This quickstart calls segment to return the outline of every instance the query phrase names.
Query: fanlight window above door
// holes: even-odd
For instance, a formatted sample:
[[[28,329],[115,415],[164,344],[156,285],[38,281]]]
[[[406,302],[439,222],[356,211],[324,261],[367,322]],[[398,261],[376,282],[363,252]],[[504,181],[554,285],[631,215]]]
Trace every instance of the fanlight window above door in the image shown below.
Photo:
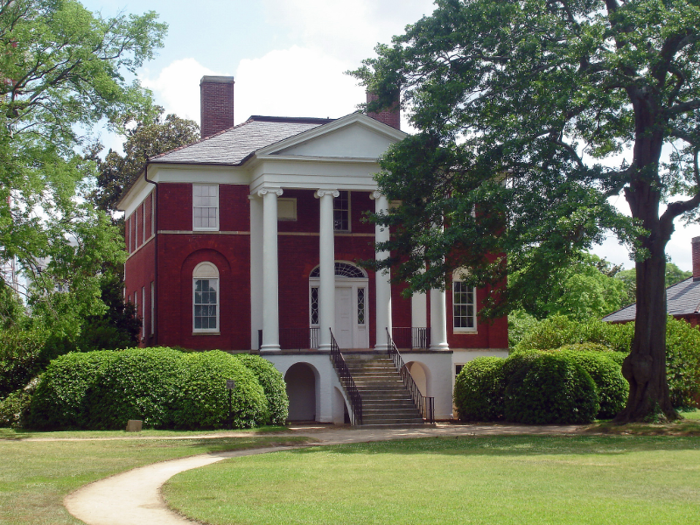
[[[346,263],[339,262],[335,262],[335,277],[352,278],[367,278],[366,274],[360,269],[350,264]],[[320,267],[317,267],[312,270],[309,277],[312,278],[320,278]]]

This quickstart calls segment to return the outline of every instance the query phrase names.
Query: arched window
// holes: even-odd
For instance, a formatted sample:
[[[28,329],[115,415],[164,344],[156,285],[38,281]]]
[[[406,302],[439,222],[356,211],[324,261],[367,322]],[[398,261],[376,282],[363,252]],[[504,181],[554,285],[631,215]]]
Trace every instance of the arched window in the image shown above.
[[[204,262],[197,265],[193,272],[193,332],[219,332],[219,273],[217,267],[213,264],[209,262]]]
[[[335,262],[335,276],[343,278],[367,278],[367,275],[359,268],[351,264],[342,262]],[[309,277],[312,278],[320,278],[320,266],[318,266],[312,270]]]
[[[466,272],[462,269],[454,270],[452,288],[453,296],[453,327],[454,333],[475,332],[477,328],[476,321],[476,288],[467,285],[462,279]]]

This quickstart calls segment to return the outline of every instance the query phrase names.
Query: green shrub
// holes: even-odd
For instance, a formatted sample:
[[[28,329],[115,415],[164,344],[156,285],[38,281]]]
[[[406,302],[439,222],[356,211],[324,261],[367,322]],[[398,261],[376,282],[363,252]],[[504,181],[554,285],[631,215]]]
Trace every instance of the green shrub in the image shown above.
[[[508,314],[508,330],[509,348],[514,348],[518,343],[535,329],[538,324],[538,320],[533,316],[522,310],[514,310]]]
[[[545,350],[559,348],[566,345],[586,343],[593,343],[600,344],[614,351],[629,353],[634,330],[633,324],[616,324],[606,323],[596,319],[591,319],[587,321],[580,321],[571,319],[565,316],[554,316],[542,321],[516,345],[515,350]]]
[[[178,393],[178,400],[175,412],[175,424],[177,428],[191,429],[222,428],[229,422],[229,394],[226,388],[226,379],[233,379],[236,385],[232,395],[233,428],[243,428],[263,424],[269,416],[269,410],[264,391],[254,374],[241,361],[226,353],[219,351],[210,351],[199,353],[181,354],[183,363],[181,383]]]
[[[505,392],[505,418],[510,421],[528,424],[579,424],[592,422],[600,408],[594,382],[586,371],[578,364],[565,356],[551,353],[530,354],[524,353],[509,358],[503,368],[510,374]]]
[[[268,403],[269,414],[265,422],[266,424],[279,425],[283,425],[288,417],[288,410],[289,402],[286,390],[286,384],[281,373],[275,368],[273,364],[260,356],[248,354],[235,354],[235,357],[250,370],[254,373],[260,385],[263,389]]]
[[[89,393],[102,377],[102,372],[116,356],[115,352],[104,351],[86,353],[73,353],[64,355],[52,361],[44,372],[32,398],[27,424],[31,428],[41,430],[89,428],[88,414],[89,410]]]
[[[667,376],[672,405],[677,408],[682,408],[695,406],[695,400],[700,393],[700,330],[692,326],[684,320],[679,320],[669,317],[667,322],[666,339]]]
[[[173,412],[176,395],[181,386],[181,353],[168,348],[134,348],[114,352],[115,357],[101,371],[101,378],[87,394],[89,398],[90,428],[99,429],[121,429],[125,427],[128,420],[142,420],[145,428],[166,428],[174,425]]]
[[[562,347],[559,351],[562,355],[567,356],[582,367],[591,377],[595,384],[600,406],[600,409],[596,417],[600,419],[610,419],[616,416],[625,406],[629,391],[629,384],[622,375],[620,365],[610,358],[609,355],[622,355],[616,352],[584,351],[574,348],[582,345],[573,345],[568,347]]]
[[[15,328],[0,331],[0,399],[22,388],[48,364],[48,360],[43,353],[45,343],[47,335],[43,332],[38,330],[22,330]]]
[[[505,381],[503,373],[504,358],[495,357],[479,357],[465,364],[455,382],[454,391],[454,402],[458,411],[459,419],[463,421],[495,421],[504,418],[504,401]]]

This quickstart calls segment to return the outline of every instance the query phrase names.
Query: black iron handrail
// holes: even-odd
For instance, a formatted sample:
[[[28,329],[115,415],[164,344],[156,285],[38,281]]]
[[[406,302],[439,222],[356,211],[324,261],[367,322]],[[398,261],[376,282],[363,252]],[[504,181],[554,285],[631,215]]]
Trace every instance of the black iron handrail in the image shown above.
[[[434,409],[434,398],[425,396],[421,393],[404,362],[402,357],[397,348],[387,328],[388,348],[388,352],[401,376],[405,386],[409,392],[421,415],[427,422],[431,424],[435,422]]]
[[[330,354],[332,362],[351,404],[354,417],[354,425],[362,425],[362,399],[337,343],[331,329],[329,327],[331,342],[331,349]]]

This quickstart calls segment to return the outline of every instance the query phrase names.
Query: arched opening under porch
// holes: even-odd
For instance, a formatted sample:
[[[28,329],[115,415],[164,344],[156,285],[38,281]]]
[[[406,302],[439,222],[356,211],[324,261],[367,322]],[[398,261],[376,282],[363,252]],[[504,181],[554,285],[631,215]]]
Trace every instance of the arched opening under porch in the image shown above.
[[[315,367],[307,363],[299,362],[289,367],[285,374],[286,389],[289,400],[289,410],[288,421],[316,421],[319,413],[319,383],[320,377],[318,372]]]

